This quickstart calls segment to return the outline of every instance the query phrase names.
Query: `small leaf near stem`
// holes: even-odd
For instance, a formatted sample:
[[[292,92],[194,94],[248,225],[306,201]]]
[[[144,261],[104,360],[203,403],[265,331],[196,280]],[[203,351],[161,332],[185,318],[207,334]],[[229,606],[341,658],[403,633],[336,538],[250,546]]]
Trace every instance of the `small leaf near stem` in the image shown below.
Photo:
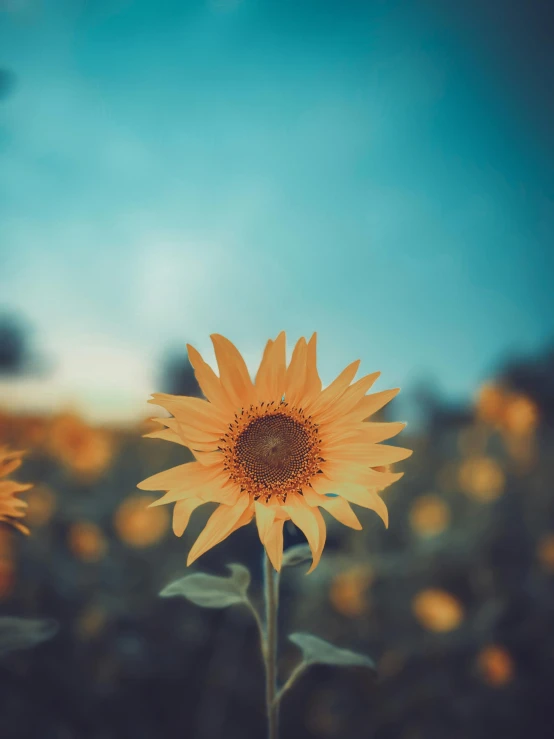
[[[288,548],[284,553],[282,563],[282,567],[295,566],[312,560],[312,553],[309,546],[306,544],[299,544]]]
[[[161,591],[160,596],[165,597],[172,597],[179,596],[184,597],[196,605],[208,608],[223,608],[237,604],[245,604],[254,609],[247,597],[247,592],[251,578],[248,569],[239,564],[226,565],[231,572],[231,577],[222,577],[199,573],[188,575],[175,581],[167,586]]]
[[[314,664],[324,664],[340,666],[363,666],[375,672],[375,663],[368,657],[349,650],[339,648],[320,638],[307,633],[295,633],[288,636],[290,640],[302,650],[303,659],[295,668],[276,696],[275,701],[278,705],[282,698],[310,666]]]
[[[289,640],[301,649],[305,665],[316,664],[325,664],[341,666],[363,666],[375,672],[375,664],[370,658],[364,655],[345,649],[338,648],[326,641],[309,633],[296,633],[289,635]]]
[[[196,605],[207,608],[224,608],[234,605],[244,605],[248,607],[255,620],[259,634],[262,652],[265,653],[265,636],[262,621],[258,611],[248,597],[247,592],[251,579],[250,572],[243,565],[235,564],[226,565],[231,572],[231,576],[227,578],[200,573],[185,576],[171,583],[160,592],[160,597],[173,597],[180,596],[185,598]]]

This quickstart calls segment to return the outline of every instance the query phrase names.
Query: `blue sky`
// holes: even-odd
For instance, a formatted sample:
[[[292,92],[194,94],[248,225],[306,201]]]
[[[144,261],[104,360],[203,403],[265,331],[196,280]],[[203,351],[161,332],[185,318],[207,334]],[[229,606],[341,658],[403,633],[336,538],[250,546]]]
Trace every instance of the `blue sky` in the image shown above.
[[[389,2],[223,0],[146,3],[121,0],[91,4],[67,0],[63,2],[8,3],[0,14],[0,65],[15,74],[14,91],[0,103],[0,307],[21,314],[35,327],[39,348],[57,362],[58,384],[77,396],[109,387],[101,403],[119,404],[131,386],[135,397],[154,388],[155,368],[166,349],[189,341],[206,350],[209,332],[218,331],[235,340],[254,368],[266,338],[285,328],[293,338],[318,330],[323,378],[327,380],[355,357],[369,370],[382,369],[384,385],[411,385],[421,377],[432,377],[450,397],[467,397],[507,353],[535,351],[554,336],[553,182],[552,105],[544,94],[552,65],[532,2],[523,17],[515,3],[507,2],[504,25],[479,3]]]

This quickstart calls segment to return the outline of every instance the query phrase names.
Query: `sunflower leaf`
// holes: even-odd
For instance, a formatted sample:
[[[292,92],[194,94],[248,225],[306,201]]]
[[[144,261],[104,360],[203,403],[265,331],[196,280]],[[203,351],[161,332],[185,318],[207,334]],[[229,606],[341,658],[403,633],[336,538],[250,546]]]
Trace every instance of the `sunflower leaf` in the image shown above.
[[[16,650],[29,648],[34,646],[53,637],[58,632],[58,626],[57,622],[51,619],[30,619],[15,617],[0,617],[0,655]]]
[[[312,560],[312,554],[310,548],[307,544],[299,544],[288,548],[284,553],[282,563],[282,567],[299,565]]]
[[[247,602],[247,592],[251,578],[247,568],[239,564],[226,565],[231,572],[231,577],[223,577],[210,575],[203,573],[195,573],[179,579],[168,585],[161,591],[160,596],[165,597],[172,597],[179,596],[184,597],[196,605],[207,608],[223,608],[233,605]]]
[[[299,647],[302,652],[303,658],[303,662],[306,666],[313,664],[326,664],[340,666],[360,666],[368,668],[375,672],[375,664],[369,657],[346,649],[341,649],[320,638],[308,633],[295,633],[288,636],[289,640]]]

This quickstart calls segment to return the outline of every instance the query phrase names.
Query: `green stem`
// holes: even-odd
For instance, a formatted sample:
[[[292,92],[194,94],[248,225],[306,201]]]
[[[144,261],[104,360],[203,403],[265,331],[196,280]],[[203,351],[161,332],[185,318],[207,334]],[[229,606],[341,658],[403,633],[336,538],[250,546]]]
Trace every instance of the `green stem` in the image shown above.
[[[278,739],[278,720],[279,704],[276,699],[277,639],[278,588],[279,576],[274,570],[270,561],[264,551],[265,566],[264,572],[265,620],[265,639],[264,660],[266,675],[266,704],[268,720],[268,739]]]
[[[285,683],[278,692],[275,698],[275,701],[279,707],[281,700],[283,696],[293,685],[305,671],[308,666],[305,662],[301,662],[293,671]]]
[[[263,624],[257,609],[248,599],[246,603],[248,608],[252,614],[255,620],[259,634],[260,640],[260,644],[261,650],[265,661],[265,632]]]

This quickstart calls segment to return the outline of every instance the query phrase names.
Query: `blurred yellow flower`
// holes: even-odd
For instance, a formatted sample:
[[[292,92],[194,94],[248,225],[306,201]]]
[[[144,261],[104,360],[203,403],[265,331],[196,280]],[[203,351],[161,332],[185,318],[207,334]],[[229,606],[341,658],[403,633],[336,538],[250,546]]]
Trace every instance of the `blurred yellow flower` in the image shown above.
[[[316,334],[308,342],[303,338],[297,342],[287,368],[285,356],[285,332],[268,342],[254,384],[251,380],[245,362],[235,346],[221,335],[211,335],[220,372],[218,376],[191,345],[188,355],[206,399],[156,394],[151,402],[163,407],[175,417],[158,419],[166,428],[147,435],[190,447],[196,461],[160,473],[140,483],[140,489],[169,491],[155,504],[174,503],[174,532],[181,536],[194,509],[206,502],[220,503],[189,553],[188,565],[255,517],[261,541],[275,569],[280,570],[283,550],[283,524],[291,519],[305,534],[313,554],[312,570],[318,563],[325,545],[326,529],[320,506],[342,523],[358,530],[362,527],[349,504],[354,503],[376,511],[387,526],[389,513],[379,493],[402,475],[375,469],[407,458],[411,451],[378,443],[401,432],[403,423],[363,423],[396,395],[398,389],[365,395],[380,373],[369,374],[351,385],[360,361],[352,363],[324,390],[316,367]]]
[[[69,530],[69,546],[74,555],[78,558],[86,562],[96,562],[102,559],[107,550],[107,542],[100,528],[92,522],[83,521],[72,524]]]
[[[504,421],[503,425],[506,431],[517,436],[526,436],[532,434],[538,425],[539,415],[538,407],[531,399],[524,395],[518,394],[514,394],[509,397],[504,416]]]
[[[103,630],[108,620],[108,615],[105,609],[97,605],[88,605],[79,616],[76,626],[77,633],[80,639],[85,640],[92,638]]]
[[[504,647],[497,645],[489,645],[482,649],[477,658],[477,665],[480,673],[484,681],[490,685],[496,687],[500,687],[509,683],[513,679],[514,673],[514,666],[512,658],[508,651]]]
[[[451,594],[441,589],[425,589],[416,595],[412,603],[412,609],[415,616],[421,626],[430,631],[439,632],[447,632],[458,628],[464,617],[464,610],[460,602]]]
[[[26,502],[15,497],[17,493],[25,491],[33,486],[29,484],[21,484],[8,479],[2,479],[20,467],[23,452],[19,451],[10,451],[6,448],[0,448],[0,520],[10,524],[25,534],[29,534],[29,529],[17,520],[25,516]]]
[[[459,469],[459,483],[461,488],[465,493],[481,502],[491,502],[499,498],[503,492],[505,483],[505,479],[504,474],[499,464],[493,458],[482,456],[477,456],[469,458],[463,462]]]
[[[43,444],[47,436],[48,426],[44,418],[35,416],[28,416],[21,419],[21,425],[20,434],[22,443],[30,447],[35,448]]]
[[[26,496],[28,505],[27,514],[27,521],[33,527],[39,527],[44,525],[49,522],[56,508],[56,497],[53,491],[47,485],[37,485]]]
[[[488,424],[493,426],[497,426],[502,422],[505,406],[505,400],[506,394],[504,389],[492,383],[485,383],[480,389],[477,396],[476,405],[476,413],[478,418]]]
[[[498,428],[506,433],[524,436],[532,434],[535,430],[539,421],[539,410],[535,402],[522,393],[512,392],[495,384],[484,384],[479,392],[476,404],[476,412],[479,419],[490,425]]]
[[[138,548],[147,547],[155,543],[163,537],[169,528],[169,516],[167,511],[161,508],[147,509],[156,500],[155,496],[139,495],[130,496],[120,505],[115,514],[115,528],[122,541],[131,546]]]
[[[367,612],[369,608],[367,596],[367,591],[373,579],[373,571],[369,565],[359,565],[337,574],[332,580],[329,594],[330,600],[337,612],[349,617],[357,617]]]
[[[439,534],[447,528],[450,522],[450,512],[449,508],[439,496],[431,494],[420,496],[416,499],[411,508],[410,513],[410,522],[412,530],[421,537],[431,537]]]
[[[15,582],[14,569],[14,563],[12,541],[12,533],[6,528],[0,527],[0,599],[6,598],[11,594]]]
[[[515,461],[520,472],[527,470],[536,462],[537,456],[537,450],[534,435],[530,434],[505,434],[505,441],[506,447],[512,459]]]
[[[76,474],[87,479],[91,479],[99,475],[108,467],[113,455],[113,443],[109,434],[104,430],[92,428],[76,415],[68,413],[59,416],[53,420],[49,432],[48,445],[51,453]]]
[[[537,547],[537,558],[544,569],[550,572],[554,572],[554,533],[548,533],[539,540]]]

